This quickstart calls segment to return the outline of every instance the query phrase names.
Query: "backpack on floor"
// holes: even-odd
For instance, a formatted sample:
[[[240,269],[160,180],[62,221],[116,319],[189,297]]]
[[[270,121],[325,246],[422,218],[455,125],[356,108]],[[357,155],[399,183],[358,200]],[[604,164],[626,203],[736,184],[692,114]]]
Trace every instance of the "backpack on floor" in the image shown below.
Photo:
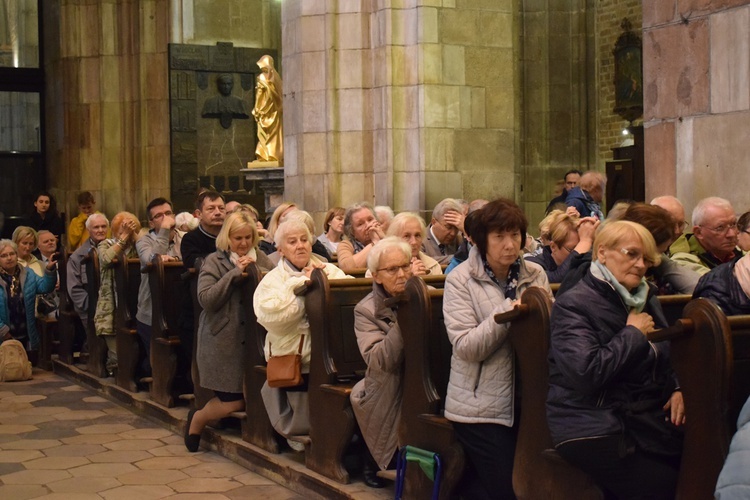
[[[32,367],[22,343],[17,340],[7,340],[0,345],[0,382],[7,381],[20,381],[32,379]]]

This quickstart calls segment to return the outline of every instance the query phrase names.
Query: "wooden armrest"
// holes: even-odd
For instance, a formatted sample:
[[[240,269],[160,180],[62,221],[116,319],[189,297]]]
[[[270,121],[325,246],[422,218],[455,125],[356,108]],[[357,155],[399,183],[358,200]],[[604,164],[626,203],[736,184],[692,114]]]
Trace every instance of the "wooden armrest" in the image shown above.
[[[419,420],[429,425],[451,429],[453,428],[451,422],[444,417],[440,415],[430,414],[421,414],[417,416]]]
[[[323,384],[319,386],[321,391],[347,398],[349,398],[352,391],[353,385],[339,385],[327,384]]]
[[[297,296],[301,296],[306,294],[312,283],[310,280],[308,280],[296,287],[293,293]]]
[[[658,342],[675,339],[689,332],[692,332],[694,328],[694,324],[692,320],[685,318],[680,318],[673,325],[663,329],[653,331],[647,334],[647,338],[649,342]]]
[[[494,317],[495,322],[499,324],[509,322],[514,320],[527,314],[529,309],[528,305],[524,304],[520,304],[515,306],[512,310],[502,313],[496,314]]]
[[[392,469],[388,469],[390,470],[380,470],[375,474],[379,477],[390,481],[395,482],[397,478],[397,471]]]
[[[155,339],[155,342],[159,343],[159,344],[171,346],[175,346],[180,344],[180,339],[177,337],[159,337]]]
[[[252,368],[258,373],[260,373],[264,375],[265,376],[267,369],[266,365],[257,365]]]

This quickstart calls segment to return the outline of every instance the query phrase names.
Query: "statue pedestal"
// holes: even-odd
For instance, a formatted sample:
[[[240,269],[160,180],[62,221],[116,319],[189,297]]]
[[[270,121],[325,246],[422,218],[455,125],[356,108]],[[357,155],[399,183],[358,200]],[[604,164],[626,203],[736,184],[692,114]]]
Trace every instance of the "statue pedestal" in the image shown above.
[[[280,166],[278,161],[268,162],[258,161],[248,162],[248,168],[240,169],[241,175],[242,173],[247,181],[257,181],[256,185],[263,193],[266,214],[270,215],[276,207],[283,202],[284,190],[284,169]]]

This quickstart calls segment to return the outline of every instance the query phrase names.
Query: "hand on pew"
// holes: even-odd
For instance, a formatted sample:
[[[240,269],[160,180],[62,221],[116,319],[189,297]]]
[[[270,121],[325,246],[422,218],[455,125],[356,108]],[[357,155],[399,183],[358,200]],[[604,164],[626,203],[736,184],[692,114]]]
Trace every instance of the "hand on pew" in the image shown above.
[[[675,390],[669,400],[664,406],[663,409],[670,412],[670,419],[673,425],[678,426],[682,425],[686,422],[685,408],[682,393],[680,390]]]

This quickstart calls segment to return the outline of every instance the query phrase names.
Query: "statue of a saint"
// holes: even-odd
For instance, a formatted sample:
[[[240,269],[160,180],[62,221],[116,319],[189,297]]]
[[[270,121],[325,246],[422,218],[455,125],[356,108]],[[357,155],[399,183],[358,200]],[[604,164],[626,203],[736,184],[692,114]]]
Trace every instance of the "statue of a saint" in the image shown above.
[[[243,100],[231,94],[234,84],[233,76],[230,74],[222,74],[217,77],[217,88],[220,95],[211,97],[205,101],[201,115],[204,118],[218,118],[222,127],[226,129],[230,128],[234,118],[241,119],[250,119]]]
[[[255,118],[257,123],[258,143],[256,149],[256,157],[258,161],[276,161],[281,162],[283,158],[282,107],[282,81],[275,69],[273,58],[268,55],[263,55],[257,63],[262,72],[258,76],[256,80],[255,105],[252,114]]]

